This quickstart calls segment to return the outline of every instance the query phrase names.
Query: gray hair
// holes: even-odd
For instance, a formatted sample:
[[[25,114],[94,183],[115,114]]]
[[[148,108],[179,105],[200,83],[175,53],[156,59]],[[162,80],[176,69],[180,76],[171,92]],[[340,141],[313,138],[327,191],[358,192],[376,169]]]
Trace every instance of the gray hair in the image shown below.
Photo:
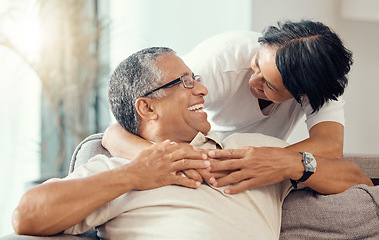
[[[115,118],[122,127],[129,132],[138,135],[138,131],[140,123],[140,119],[135,107],[135,103],[138,98],[158,87],[158,86],[163,80],[166,74],[161,71],[155,64],[158,60],[167,55],[176,53],[172,49],[164,47],[153,47],[144,49],[133,54],[119,64],[110,76],[108,94],[109,101],[112,112]],[[166,95],[164,91],[158,91],[148,96],[151,98],[160,98]]]

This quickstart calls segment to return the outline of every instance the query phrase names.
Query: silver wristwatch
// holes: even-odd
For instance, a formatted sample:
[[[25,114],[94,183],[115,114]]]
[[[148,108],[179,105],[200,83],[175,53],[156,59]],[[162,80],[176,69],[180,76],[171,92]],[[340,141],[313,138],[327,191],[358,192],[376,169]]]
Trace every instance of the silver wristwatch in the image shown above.
[[[303,155],[302,158],[302,162],[304,167],[304,171],[303,174],[301,178],[297,180],[293,180],[291,179],[292,184],[296,190],[297,188],[297,183],[306,181],[314,172],[316,172],[317,163],[316,160],[312,154],[307,152],[299,152]]]

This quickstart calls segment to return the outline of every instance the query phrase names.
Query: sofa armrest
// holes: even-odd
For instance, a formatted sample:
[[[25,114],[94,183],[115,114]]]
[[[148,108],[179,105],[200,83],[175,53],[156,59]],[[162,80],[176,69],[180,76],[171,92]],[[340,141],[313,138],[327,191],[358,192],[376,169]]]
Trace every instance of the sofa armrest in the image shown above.
[[[89,136],[82,141],[76,148],[72,156],[70,166],[69,173],[70,173],[75,169],[82,164],[86,163],[88,160],[98,154],[103,154],[111,158],[111,154],[103,147],[101,143],[103,135],[103,133],[98,133]]]
[[[94,228],[82,234],[78,235],[59,234],[51,236],[30,236],[24,235],[10,234],[3,237],[0,237],[0,240],[100,240],[97,236],[97,232]]]

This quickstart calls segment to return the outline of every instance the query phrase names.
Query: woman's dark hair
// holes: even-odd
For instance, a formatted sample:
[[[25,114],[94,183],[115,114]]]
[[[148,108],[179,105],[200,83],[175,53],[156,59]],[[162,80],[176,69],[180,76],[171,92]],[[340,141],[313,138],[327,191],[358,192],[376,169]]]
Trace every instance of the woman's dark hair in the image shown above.
[[[302,96],[306,95],[314,112],[316,112],[322,107],[324,103],[330,100],[337,100],[337,97],[343,94],[348,82],[347,76],[353,62],[351,51],[345,48],[342,42],[336,33],[322,23],[304,20],[299,22],[289,22],[278,23],[278,26],[269,26],[264,32],[262,37],[257,40],[263,45],[277,47],[276,58],[276,65],[282,77],[284,86],[293,96],[297,102],[302,103]]]

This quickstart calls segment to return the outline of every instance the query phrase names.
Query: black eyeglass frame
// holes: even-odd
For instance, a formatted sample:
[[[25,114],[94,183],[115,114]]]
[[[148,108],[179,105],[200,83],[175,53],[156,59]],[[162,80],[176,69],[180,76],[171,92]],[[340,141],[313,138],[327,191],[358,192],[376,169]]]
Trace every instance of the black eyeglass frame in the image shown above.
[[[194,75],[192,76],[188,75],[184,75],[166,84],[151,91],[143,95],[142,97],[145,97],[161,89],[168,88],[172,87],[176,85],[180,82],[181,82],[184,88],[190,89],[194,88],[193,80],[194,81],[201,82],[201,76],[199,75]],[[189,86],[186,85],[183,79],[183,77],[187,77],[185,76],[190,76],[192,80]]]

